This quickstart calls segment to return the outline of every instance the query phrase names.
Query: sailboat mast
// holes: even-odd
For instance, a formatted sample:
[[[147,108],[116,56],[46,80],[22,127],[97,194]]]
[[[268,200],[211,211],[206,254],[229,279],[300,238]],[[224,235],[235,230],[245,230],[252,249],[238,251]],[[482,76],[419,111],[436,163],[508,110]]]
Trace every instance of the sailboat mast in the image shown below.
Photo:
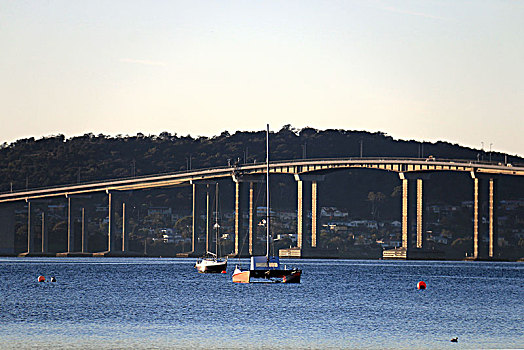
[[[218,182],[216,183],[215,198],[215,241],[216,245],[215,250],[217,260],[219,255],[218,246],[218,232],[219,228],[218,219],[218,197],[219,191]]]
[[[269,124],[267,124],[266,137],[266,190],[267,200],[266,205],[267,203],[266,218],[266,238],[267,244],[266,257],[269,258],[270,250],[270,240],[269,242],[270,234],[270,198],[269,187],[270,189],[269,182]]]

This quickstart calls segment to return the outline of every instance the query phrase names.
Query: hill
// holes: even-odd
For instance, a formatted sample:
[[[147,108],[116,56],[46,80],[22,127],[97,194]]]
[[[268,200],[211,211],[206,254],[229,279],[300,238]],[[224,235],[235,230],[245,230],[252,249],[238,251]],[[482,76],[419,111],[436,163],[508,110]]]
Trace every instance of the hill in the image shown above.
[[[0,192],[23,189],[143,175],[187,170],[189,166],[194,169],[223,166],[231,162],[249,163],[265,161],[265,132],[236,132],[232,135],[225,131],[219,135],[210,138],[206,137],[179,136],[165,131],[159,135],[113,136],[88,134],[67,139],[62,135],[50,136],[39,139],[29,138],[2,145],[0,149]],[[286,124],[281,130],[270,135],[271,160],[285,160],[303,158],[348,157],[399,157],[414,158],[431,156],[448,159],[490,160],[498,162],[524,163],[522,158],[495,152],[490,153],[444,142],[437,143],[397,140],[381,132],[373,133],[362,131],[301,129],[297,130]]]
[[[88,134],[67,139],[62,135],[51,136],[38,139],[30,138],[3,145],[0,149],[0,192],[16,191],[34,188],[179,171],[220,166],[236,163],[265,162],[265,131],[231,133],[224,131],[219,136],[204,137],[181,136],[167,132],[157,135],[113,136]],[[518,164],[524,162],[522,158],[495,152],[490,153],[446,142],[424,142],[397,140],[381,132],[372,133],[363,131],[299,129],[287,125],[270,135],[271,160],[285,160],[305,158],[381,157],[425,158],[431,155],[437,159],[461,159]],[[400,219],[399,176],[395,173],[361,169],[346,169],[330,174],[319,186],[319,206],[336,207],[348,213],[352,219],[367,219],[388,222]],[[471,213],[463,203],[473,200],[472,182],[468,173],[437,173],[424,183],[424,193],[427,206],[436,205],[440,208],[452,205],[462,209],[446,217],[432,213],[427,216],[432,225],[427,228],[442,232],[451,231],[457,246],[468,246],[471,233]],[[137,211],[133,230],[137,243],[142,239],[139,229],[152,224],[139,214],[153,206],[168,207],[189,214],[191,205],[191,192],[189,188],[138,191],[133,194],[133,208],[141,206]],[[296,185],[292,176],[277,176],[271,182],[273,197],[272,207],[277,210],[296,210]],[[503,177],[499,183],[499,200],[524,199],[523,178]],[[233,183],[228,179],[221,184],[222,211],[233,211]],[[512,232],[523,219],[521,211],[503,212],[511,216],[503,232]],[[26,228],[22,216],[17,231],[17,240],[20,251],[24,249]],[[105,244],[103,220],[100,216],[100,224],[89,229],[98,233],[97,243],[102,250]],[[65,222],[61,219],[55,222],[52,231],[63,240]],[[339,234],[323,240],[333,245],[336,238],[343,242],[349,241]],[[173,227],[174,222],[162,222],[158,219],[155,227]],[[514,247],[520,241],[513,232],[510,241]],[[264,206],[263,196],[259,192],[256,205]],[[103,206],[106,200],[101,196],[97,205]],[[385,237],[387,229],[382,232],[376,238]],[[466,249],[459,248],[460,254]]]

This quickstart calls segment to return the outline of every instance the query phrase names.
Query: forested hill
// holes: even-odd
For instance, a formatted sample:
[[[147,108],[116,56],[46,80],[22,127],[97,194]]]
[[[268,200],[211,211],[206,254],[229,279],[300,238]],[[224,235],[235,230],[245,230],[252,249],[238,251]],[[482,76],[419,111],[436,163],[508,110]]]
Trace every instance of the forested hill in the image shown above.
[[[175,133],[164,132],[157,136],[147,136],[140,134],[133,136],[112,136],[87,134],[67,139],[63,135],[51,136],[38,139],[31,138],[19,140],[10,144],[4,143],[0,150],[0,192],[15,191],[24,189],[107,179],[186,170],[190,163],[192,169],[227,165],[230,162],[265,162],[265,130],[256,132],[237,132],[231,135],[226,131],[219,135],[210,138],[206,137],[179,136]],[[361,153],[365,157],[407,157],[411,158],[433,156],[437,158],[454,159],[488,160],[491,155],[492,161],[501,162],[524,163],[522,158],[494,152],[490,154],[482,151],[444,142],[435,143],[397,140],[381,132],[373,133],[361,131],[333,130],[319,130],[308,128],[298,130],[286,124],[280,131],[270,134],[271,160],[331,157],[359,157]]]

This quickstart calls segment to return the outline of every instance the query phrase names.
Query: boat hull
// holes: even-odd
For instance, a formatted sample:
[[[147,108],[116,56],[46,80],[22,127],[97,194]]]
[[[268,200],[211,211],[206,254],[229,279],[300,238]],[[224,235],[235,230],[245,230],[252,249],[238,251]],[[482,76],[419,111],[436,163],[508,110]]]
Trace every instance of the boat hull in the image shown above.
[[[250,283],[251,271],[249,270],[242,271],[237,269],[233,274],[232,279],[234,283]]]
[[[301,274],[302,270],[241,270],[237,269],[233,274],[232,279],[234,283],[250,283],[252,279],[260,279],[275,280],[276,282],[289,283],[300,283]]]
[[[284,276],[282,280],[283,283],[300,283],[301,275],[302,270],[293,270],[293,271],[291,274],[287,275]]]

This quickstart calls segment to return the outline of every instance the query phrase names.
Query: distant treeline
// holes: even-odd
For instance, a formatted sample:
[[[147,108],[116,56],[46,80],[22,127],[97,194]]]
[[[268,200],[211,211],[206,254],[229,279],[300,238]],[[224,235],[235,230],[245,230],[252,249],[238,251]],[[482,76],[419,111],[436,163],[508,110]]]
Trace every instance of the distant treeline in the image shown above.
[[[239,131],[232,134],[226,131],[215,137],[204,137],[180,136],[175,133],[164,132],[159,135],[114,136],[87,134],[66,139],[64,135],[49,136],[39,139],[29,138],[2,145],[0,151],[0,192],[17,191],[24,189],[136,176],[201,168],[206,168],[238,163],[265,162],[265,130],[256,132]],[[346,130],[319,130],[312,128],[296,129],[286,124],[282,129],[270,134],[271,160],[285,160],[305,158],[370,157],[392,157],[423,158],[432,156],[438,159],[464,159],[499,162],[524,163],[522,158],[494,152],[490,153],[445,142],[424,142],[397,140],[381,132],[350,131]],[[372,175],[356,180],[338,178],[338,182],[353,181],[348,186],[353,186],[357,181],[363,196],[367,197],[368,192],[380,190],[384,185],[383,175]],[[343,196],[331,180],[332,185],[327,182],[322,190],[324,194],[335,199]],[[522,184],[515,183],[510,191],[503,191],[515,195],[522,195]],[[390,175],[387,186],[396,184],[398,178]],[[357,176],[358,172],[345,171],[350,176]]]

